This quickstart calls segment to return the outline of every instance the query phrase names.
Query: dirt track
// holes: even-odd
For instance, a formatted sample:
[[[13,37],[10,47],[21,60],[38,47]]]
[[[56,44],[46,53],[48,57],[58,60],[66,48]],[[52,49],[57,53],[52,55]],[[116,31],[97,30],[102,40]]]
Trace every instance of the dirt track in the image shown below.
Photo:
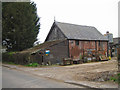
[[[112,60],[101,62],[95,62],[80,64],[75,65],[61,66],[52,66],[38,67],[34,68],[36,67],[27,67],[19,65],[11,65],[13,69],[14,68],[18,69],[24,71],[25,71],[41,76],[50,78],[63,81],[96,81],[98,82],[109,81],[109,78],[114,75],[117,74],[118,68],[118,64],[116,59],[112,59]]]
[[[107,61],[101,62],[96,62],[81,64],[76,65],[64,66],[58,66],[52,67],[50,66],[42,68],[32,68],[31,67],[30,72],[33,71],[35,71],[33,72],[43,76],[52,78],[60,80],[67,80],[82,81],[108,81],[110,77],[114,75],[115,74],[117,74],[118,69],[117,64],[117,60],[111,60]]]

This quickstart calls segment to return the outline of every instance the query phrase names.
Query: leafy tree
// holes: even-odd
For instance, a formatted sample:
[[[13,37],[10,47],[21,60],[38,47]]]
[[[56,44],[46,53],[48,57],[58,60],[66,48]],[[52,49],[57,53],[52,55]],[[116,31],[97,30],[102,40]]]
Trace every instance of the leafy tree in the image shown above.
[[[9,51],[19,51],[32,47],[35,41],[37,41],[37,36],[40,28],[39,17],[37,15],[37,10],[36,5],[33,1],[32,3],[30,2],[3,2],[2,5],[2,29],[3,27],[2,36],[2,42],[4,46],[6,46]]]

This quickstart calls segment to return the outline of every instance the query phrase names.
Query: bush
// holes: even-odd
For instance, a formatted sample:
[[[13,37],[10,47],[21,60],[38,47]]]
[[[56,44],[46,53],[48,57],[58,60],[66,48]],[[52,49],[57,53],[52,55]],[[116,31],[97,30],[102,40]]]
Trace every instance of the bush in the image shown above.
[[[37,63],[31,63],[27,65],[24,66],[35,67],[39,66],[39,64]]]
[[[3,53],[2,56],[2,61],[5,62],[11,62],[15,64],[25,65],[32,66],[37,66],[39,65],[35,63],[37,63],[41,64],[41,57],[38,55],[34,56],[36,55],[31,55],[30,53],[26,53],[16,52],[5,52],[7,53]],[[31,63],[33,64],[30,64]]]
[[[5,52],[7,53],[3,53],[2,56],[2,61],[5,62],[9,62],[7,63],[11,62],[17,64],[25,65],[26,64],[30,63],[30,62],[27,57],[28,57],[28,54],[27,53],[23,54],[14,52]]]
[[[120,73],[117,74],[118,78],[118,84],[120,84]]]
[[[16,53],[14,52],[7,52],[9,53],[7,54],[12,56],[12,55]]]
[[[14,62],[14,56],[15,52],[5,52],[7,53],[2,53],[2,58],[3,62]]]
[[[117,82],[117,78],[113,77],[111,77],[110,80],[113,80],[111,81]]]
[[[111,80],[118,83],[119,85],[120,83],[120,73],[118,73],[118,74],[112,77],[110,77],[110,81]]]

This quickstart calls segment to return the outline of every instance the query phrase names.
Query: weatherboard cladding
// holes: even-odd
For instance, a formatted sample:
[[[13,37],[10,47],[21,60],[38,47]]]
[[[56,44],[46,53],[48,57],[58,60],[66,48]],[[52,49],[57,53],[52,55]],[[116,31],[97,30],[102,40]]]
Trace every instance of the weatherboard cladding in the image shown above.
[[[62,40],[66,38],[65,36],[57,26],[53,24],[53,26],[52,26],[50,31],[45,41],[51,41],[58,40]]]
[[[90,26],[86,26],[71,24],[67,23],[55,22],[55,23],[58,27],[63,33],[67,38],[68,39],[73,39],[88,40],[109,40],[99,32],[95,27]]]

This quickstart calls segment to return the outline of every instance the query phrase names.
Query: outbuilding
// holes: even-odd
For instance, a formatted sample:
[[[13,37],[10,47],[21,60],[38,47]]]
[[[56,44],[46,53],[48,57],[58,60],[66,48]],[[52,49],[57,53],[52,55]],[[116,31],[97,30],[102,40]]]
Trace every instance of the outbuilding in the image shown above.
[[[61,63],[64,57],[65,58],[70,58],[74,60],[79,60],[85,58],[88,60],[97,59],[96,56],[100,56],[107,57],[108,55],[108,39],[103,35],[94,27],[90,26],[86,26],[73,24],[59,22],[55,21],[52,26],[49,32],[45,41],[45,43],[48,42],[57,41],[59,40],[60,42],[50,47],[48,47],[46,48],[50,50],[50,55],[48,56],[48,60],[53,61],[57,63]],[[50,60],[50,57],[52,57],[52,59]]]
[[[83,60],[83,62],[85,61],[89,61],[93,60],[93,61],[101,59],[105,59],[105,57],[108,57],[108,39],[103,35],[94,27],[90,26],[86,26],[73,24],[59,22],[55,21],[52,26],[48,34],[44,43],[27,50],[21,52],[21,53],[25,53],[29,52],[30,54],[29,61],[35,61],[39,63],[40,64],[44,63],[45,64],[63,64],[63,60],[67,59],[71,59],[74,61]]]

